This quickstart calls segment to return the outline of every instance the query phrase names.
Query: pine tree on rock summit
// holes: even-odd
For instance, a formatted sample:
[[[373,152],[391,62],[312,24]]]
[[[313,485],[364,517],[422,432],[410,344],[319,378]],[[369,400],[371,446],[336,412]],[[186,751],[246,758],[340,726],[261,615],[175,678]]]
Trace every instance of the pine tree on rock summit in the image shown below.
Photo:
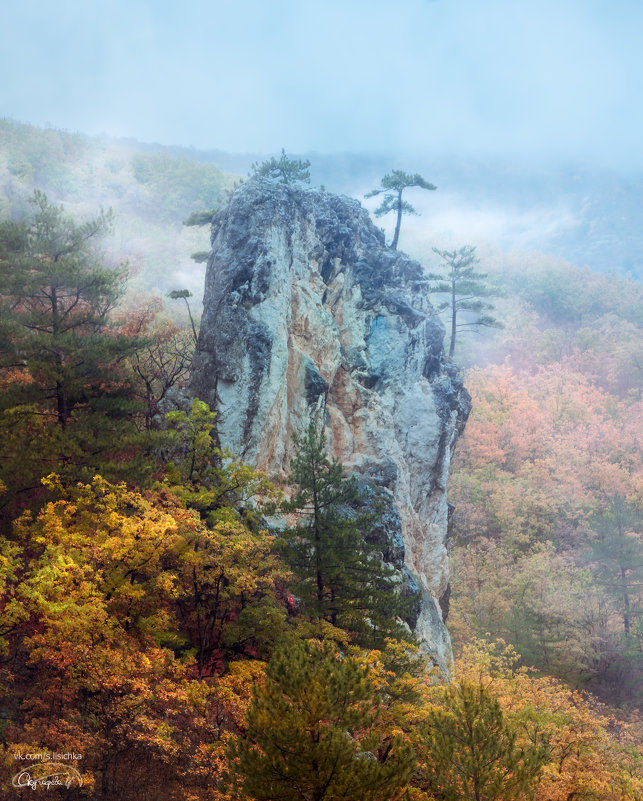
[[[261,163],[253,163],[251,177],[256,177],[265,178],[279,183],[288,186],[301,182],[306,183],[310,183],[310,161],[304,160],[290,159],[282,148],[280,159],[273,157]]]
[[[413,206],[402,198],[403,191],[408,188],[416,187],[428,190],[437,190],[436,186],[428,182],[419,174],[409,174],[399,170],[394,170],[381,178],[381,188],[372,190],[365,195],[366,199],[385,193],[382,202],[374,213],[376,217],[380,217],[394,210],[397,215],[394,235],[390,246],[393,250],[397,249],[401,224],[402,214],[418,214]]]

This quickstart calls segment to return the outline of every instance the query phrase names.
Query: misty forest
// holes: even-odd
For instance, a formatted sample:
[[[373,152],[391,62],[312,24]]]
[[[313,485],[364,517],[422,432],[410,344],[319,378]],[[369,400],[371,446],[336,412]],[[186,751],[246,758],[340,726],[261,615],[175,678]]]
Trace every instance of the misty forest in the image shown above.
[[[20,122],[13,113],[0,119],[0,797],[137,801],[643,801],[643,477],[641,443],[643,356],[643,173],[612,166],[551,166],[497,155],[377,155],[374,149],[239,146],[248,152],[162,145],[116,134],[72,133],[60,125]]]

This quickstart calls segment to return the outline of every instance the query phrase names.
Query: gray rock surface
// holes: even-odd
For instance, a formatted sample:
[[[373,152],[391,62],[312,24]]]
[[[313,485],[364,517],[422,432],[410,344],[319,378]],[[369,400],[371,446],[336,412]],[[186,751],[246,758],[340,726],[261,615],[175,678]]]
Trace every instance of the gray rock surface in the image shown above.
[[[418,610],[416,630],[441,666],[446,667],[451,659],[449,639],[438,604],[448,585],[446,484],[453,447],[469,413],[470,399],[453,366],[443,362],[444,328],[429,304],[421,265],[386,246],[383,235],[357,201],[314,190],[302,190],[252,178],[235,192],[228,206],[215,216],[212,227],[212,250],[207,269],[202,323],[190,390],[217,410],[221,443],[253,465],[280,479],[287,477],[292,450],[292,434],[305,429],[312,408],[325,404],[329,448],[350,472],[362,477],[390,499],[392,508],[386,525],[397,529],[388,547],[399,562],[401,544],[404,564],[422,591],[422,608]]]

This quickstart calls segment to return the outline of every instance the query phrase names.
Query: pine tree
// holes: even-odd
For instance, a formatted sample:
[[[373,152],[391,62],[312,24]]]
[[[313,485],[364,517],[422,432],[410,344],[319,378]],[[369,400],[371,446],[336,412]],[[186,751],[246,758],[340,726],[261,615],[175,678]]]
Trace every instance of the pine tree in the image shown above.
[[[402,193],[406,188],[416,187],[428,190],[437,190],[436,186],[430,183],[418,174],[408,174],[400,170],[394,170],[381,178],[381,188],[370,191],[364,196],[368,198],[384,193],[384,197],[381,204],[374,213],[378,218],[394,210],[397,214],[395,232],[390,246],[394,251],[397,247],[401,224],[402,214],[418,214],[415,209],[409,202],[402,200]]]
[[[189,227],[202,227],[207,225],[211,225],[213,216],[220,210],[217,208],[203,210],[195,210],[183,221],[183,225]],[[190,257],[197,263],[206,263],[211,255],[209,250],[193,252]]]
[[[480,682],[463,681],[444,690],[444,705],[430,709],[428,717],[428,729],[425,739],[424,767],[420,782],[423,788],[439,801],[510,801],[532,798],[538,775],[545,758],[544,751],[531,746],[524,748],[517,746],[517,733],[504,718],[500,705]]]
[[[377,720],[379,703],[376,690],[368,678],[368,670],[351,657],[337,655],[329,643],[291,641],[277,650],[267,667],[265,684],[255,689],[247,717],[248,725],[246,738],[233,740],[228,750],[229,780],[236,798],[242,797],[265,801],[392,801],[398,798],[410,776],[414,762],[413,751],[398,738],[393,738],[387,745],[385,758],[380,761],[376,755],[380,738],[371,730]]]
[[[171,299],[183,299],[185,302],[190,322],[193,338],[194,345],[196,348],[198,341],[198,333],[197,329],[200,323],[198,319],[196,324],[195,322],[188,299],[194,295],[187,289],[180,290],[173,290],[167,295]]]
[[[490,327],[503,328],[502,324],[488,313],[495,307],[481,298],[499,294],[484,283],[488,274],[475,271],[479,261],[475,253],[475,246],[465,246],[457,250],[450,251],[433,248],[433,251],[444,260],[445,274],[429,274],[428,279],[440,281],[431,287],[433,293],[448,293],[451,298],[437,305],[437,311],[450,310],[450,322],[451,334],[449,352],[449,358],[453,358],[458,330],[482,327]],[[478,315],[475,319],[463,321],[457,317],[460,311],[474,313]]]
[[[301,182],[306,183],[310,183],[310,161],[306,160],[289,159],[282,147],[281,155],[279,159],[273,157],[261,163],[252,163],[252,177],[258,177],[276,181],[282,184],[289,186]]]
[[[4,222],[0,227],[0,309],[4,324],[0,344],[0,369],[4,384],[0,402],[0,438],[4,446],[0,455],[0,470],[15,492],[39,485],[39,477],[53,470],[60,472],[91,465],[102,470],[104,453],[124,448],[128,435],[133,433],[132,416],[137,407],[130,394],[124,359],[138,345],[136,338],[122,335],[109,317],[124,290],[126,269],[105,267],[94,246],[110,229],[112,215],[101,212],[98,216],[80,224],[67,215],[63,208],[50,205],[44,193],[36,191],[31,201],[36,210],[32,220],[22,223]]]
[[[189,227],[199,227],[211,224],[213,216],[220,210],[217,208],[211,208],[213,209],[201,210],[195,210],[183,221],[183,225]]]
[[[4,366],[25,367],[31,379],[26,394],[53,400],[56,419],[64,430],[75,405],[85,399],[87,384],[101,379],[101,364],[109,360],[124,344],[117,338],[104,336],[110,312],[122,294],[126,275],[125,270],[105,268],[91,251],[91,243],[109,231],[111,216],[105,213],[80,225],[66,215],[62,207],[51,206],[43,193],[36,191],[32,200],[37,212],[32,222],[25,225],[6,223],[0,232],[0,291],[5,312],[12,325],[12,336],[4,344]]]
[[[598,535],[592,546],[590,555],[598,581],[615,600],[623,625],[624,634],[626,638],[641,636],[640,624],[643,611],[641,604],[643,581],[643,539],[641,535],[641,522],[640,509],[618,494],[612,498],[608,507],[602,515],[596,515],[592,520],[592,525]]]
[[[344,478],[342,465],[336,460],[329,461],[325,449],[325,435],[322,427],[311,422],[302,438],[295,440],[298,451],[291,465],[290,483],[297,490],[292,500],[284,505],[285,510],[299,512],[302,516],[299,526],[284,532],[282,544],[284,556],[299,581],[296,591],[305,612],[318,621],[324,620],[349,631],[362,644],[381,644],[386,636],[409,637],[396,618],[404,616],[410,602],[401,598],[394,581],[395,571],[383,564],[377,546],[367,543],[364,536],[373,525],[373,518],[351,514],[351,506],[360,498],[355,478]]]

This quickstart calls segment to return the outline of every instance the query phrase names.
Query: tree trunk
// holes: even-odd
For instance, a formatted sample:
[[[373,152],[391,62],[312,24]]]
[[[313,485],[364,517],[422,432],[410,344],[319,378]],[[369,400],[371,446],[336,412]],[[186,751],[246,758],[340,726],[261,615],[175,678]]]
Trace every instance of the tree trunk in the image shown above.
[[[67,395],[64,388],[60,381],[56,381],[57,419],[62,428],[63,432],[66,428],[68,413]]]
[[[449,360],[453,358],[455,346],[457,325],[457,316],[456,295],[455,276],[452,276],[452,310],[451,331],[451,335],[449,353]]]
[[[624,606],[623,615],[624,631],[626,636],[630,636],[630,604],[627,581],[627,575],[625,567],[621,564],[620,570],[621,574],[622,588]]]
[[[66,391],[61,381],[57,378],[56,385],[56,403],[57,419],[63,430],[66,429],[68,414],[67,396]],[[58,305],[57,288],[52,285],[50,289],[51,295],[52,327],[52,340],[55,348],[57,338],[60,332],[60,319]],[[56,365],[59,377],[62,373],[63,357],[60,352],[56,350],[55,355]]]
[[[397,247],[401,225],[402,211],[402,192],[400,189],[398,192],[397,214],[397,218],[395,230],[393,239],[391,244],[391,248],[396,251]]]

